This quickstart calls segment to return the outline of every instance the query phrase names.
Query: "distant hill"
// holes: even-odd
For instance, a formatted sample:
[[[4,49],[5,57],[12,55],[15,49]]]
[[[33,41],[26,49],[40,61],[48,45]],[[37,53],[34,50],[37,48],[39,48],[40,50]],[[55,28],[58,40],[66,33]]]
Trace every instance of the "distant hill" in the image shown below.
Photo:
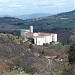
[[[75,10],[73,10],[73,11],[61,13],[56,15],[57,16],[59,16],[65,18],[75,19]]]
[[[17,18],[25,20],[28,19],[40,18],[41,17],[50,16],[50,14],[40,13],[36,13],[36,14],[24,15],[16,16]]]
[[[52,16],[45,16],[45,17],[35,18],[35,19],[27,19],[27,20],[22,20],[23,19],[15,18],[15,17],[2,17],[0,18],[0,25],[13,25],[19,27],[19,28],[25,28],[26,29],[29,28],[29,26],[33,25],[34,26],[34,30],[36,30],[36,31],[50,31],[50,29],[53,29],[53,28],[72,28],[72,27],[75,27],[75,24],[74,23],[75,23],[75,10],[69,12],[61,13],[60,14],[52,15]],[[35,16],[38,16],[38,15],[35,15]],[[39,16],[41,15],[39,14]],[[41,14],[44,15],[44,14]],[[33,14],[34,15],[34,14]]]
[[[34,27],[34,31],[42,31],[49,32],[53,29],[64,28],[71,28],[75,27],[75,10],[72,11],[68,12],[66,12],[62,13],[50,16],[47,16],[38,18],[23,20],[18,18],[12,17],[1,17],[0,20],[0,25],[13,25],[19,28],[28,29],[29,27],[29,26],[33,25]],[[39,16],[43,16],[46,14],[41,14],[43,13],[39,14],[32,14],[37,17]]]

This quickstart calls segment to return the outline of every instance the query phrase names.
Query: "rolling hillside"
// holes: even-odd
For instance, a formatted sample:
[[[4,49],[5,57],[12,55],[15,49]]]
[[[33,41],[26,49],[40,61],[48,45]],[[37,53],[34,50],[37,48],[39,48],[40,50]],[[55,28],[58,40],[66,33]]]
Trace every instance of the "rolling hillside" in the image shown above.
[[[34,30],[39,31],[50,31],[50,29],[57,28],[70,28],[75,27],[75,23],[74,25],[75,21],[75,10],[73,11],[62,13],[55,15],[51,16],[43,17],[32,19],[22,20],[17,18],[11,17],[1,17],[0,20],[0,25],[14,25],[20,28],[29,28],[30,25],[33,25],[34,26]]]
[[[75,10],[72,11],[63,13],[62,13],[51,16],[37,18],[35,19],[30,19],[24,20],[12,17],[1,17],[0,20],[0,24],[1,26],[0,27],[3,27],[1,28],[0,29],[4,28],[7,29],[5,28],[9,29],[7,28],[11,29],[9,28],[13,29],[13,26],[15,30],[17,26],[17,29],[21,29],[20,28],[24,29],[28,29],[29,27],[29,26],[33,25],[34,27],[34,31],[36,32],[40,32],[38,31],[43,32],[53,32],[58,34],[58,40],[63,43],[69,43],[70,41],[70,37],[72,33],[72,28],[75,28]]]

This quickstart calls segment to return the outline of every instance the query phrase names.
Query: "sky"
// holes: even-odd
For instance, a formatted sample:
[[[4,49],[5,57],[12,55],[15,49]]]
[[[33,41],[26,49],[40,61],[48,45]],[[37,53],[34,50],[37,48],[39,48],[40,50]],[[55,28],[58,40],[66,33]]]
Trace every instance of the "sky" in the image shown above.
[[[0,15],[10,15],[15,16],[27,14],[41,13],[56,14],[58,13],[70,11],[75,9],[75,0],[0,0]]]

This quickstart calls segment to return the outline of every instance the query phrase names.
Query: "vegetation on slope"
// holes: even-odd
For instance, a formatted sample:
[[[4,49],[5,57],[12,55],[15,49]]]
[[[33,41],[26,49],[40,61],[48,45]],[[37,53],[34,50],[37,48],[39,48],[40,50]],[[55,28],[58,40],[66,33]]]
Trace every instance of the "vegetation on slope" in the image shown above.
[[[6,17],[0,18],[0,25],[14,25],[21,28],[29,28],[30,25],[33,25],[35,30],[42,31],[48,31],[53,28],[70,28],[75,27],[74,22],[75,24],[75,14],[74,16],[75,10],[73,11],[68,12],[55,15],[46,17],[43,17],[35,19],[26,20],[22,20],[17,18],[11,17]],[[40,28],[39,29],[39,27],[40,27]]]
[[[68,59],[67,55],[68,57],[67,49],[68,51],[68,46],[60,43],[56,45],[51,45],[47,47],[43,46],[38,46],[30,45],[30,43],[23,43],[23,41],[21,37],[15,36],[10,34],[6,34],[0,33],[0,63],[1,61],[0,66],[0,71],[1,75],[7,71],[9,72],[10,71],[16,70],[20,73],[22,71],[29,73],[34,74],[37,72],[37,75],[39,74],[44,75],[46,75],[48,72],[48,75],[56,74],[54,75],[62,74],[60,75],[69,74],[67,73],[71,72],[70,68],[72,69],[73,69],[75,68],[71,68],[73,66],[68,66]],[[29,20],[22,20],[15,18],[8,18],[10,17],[4,18],[0,18],[0,24],[3,25],[14,25],[22,28],[26,27],[24,28],[29,28],[30,25],[33,25],[36,30],[37,32],[37,30],[42,31],[51,31],[51,28],[57,28],[53,30],[57,31],[55,32],[60,34],[60,37],[58,34],[58,38],[62,37],[63,41],[65,41],[69,39],[68,37],[66,40],[64,40],[66,35],[67,36],[67,38],[70,33],[70,29],[69,29],[62,30],[62,28],[61,27],[65,28],[69,28],[74,27],[74,25],[75,19],[73,17],[69,18],[71,17],[66,17],[64,18],[62,13],[62,16],[58,15],[49,17],[42,18]],[[74,54],[73,54],[74,50],[74,45],[72,46],[70,46],[70,51],[73,51],[73,52],[69,52],[73,58],[70,59],[70,57],[69,57],[69,61],[72,62],[71,60],[74,60]],[[46,56],[50,56],[51,57],[55,55],[57,55],[57,58],[53,59],[52,60],[51,66],[52,65],[51,67],[49,64],[49,62],[47,58],[46,57]],[[60,29],[58,32],[59,27]],[[66,33],[69,32],[69,34]],[[69,16],[68,13],[67,15]],[[65,35],[64,33],[65,30]],[[62,59],[63,61],[60,60]],[[60,31],[61,29],[62,31]]]
[[[59,73],[64,69],[63,64],[66,68],[67,61],[64,61],[66,60],[67,60],[66,53],[65,51],[66,49],[65,45],[64,45],[60,43],[57,45],[52,46],[54,47],[50,46],[45,46],[47,47],[43,46],[37,46],[33,45],[32,44],[33,48],[31,48],[29,43],[25,42],[27,43],[25,43],[18,41],[20,42],[18,45],[17,40],[21,40],[22,42],[22,38],[20,37],[8,34],[6,34],[0,33],[1,37],[0,35],[0,61],[1,59],[0,63],[1,61],[0,67],[0,71],[1,75],[5,73],[5,75],[7,74],[8,75],[12,75],[16,73],[16,75],[18,71],[19,74],[20,72],[23,73],[21,72],[26,73],[24,72],[29,73],[36,75],[37,72],[37,75],[39,74],[43,75],[47,73],[50,75],[50,74],[52,75],[54,73],[57,75],[59,74],[57,73],[61,74]],[[55,55],[58,56],[57,58],[53,60],[51,65],[53,66],[51,66],[50,67],[49,62],[47,58],[45,57],[47,56],[51,56],[51,57]],[[64,62],[63,60],[62,64],[59,60],[58,62],[59,58],[63,58]],[[62,47],[58,48],[58,45]],[[9,73],[9,74],[6,73],[10,72]],[[65,47],[65,49],[63,48]],[[64,59],[65,56],[65,60]],[[59,67],[60,65],[60,69]],[[15,72],[16,70],[17,72]],[[14,71],[15,73],[13,73]],[[63,50],[64,49],[64,52]]]

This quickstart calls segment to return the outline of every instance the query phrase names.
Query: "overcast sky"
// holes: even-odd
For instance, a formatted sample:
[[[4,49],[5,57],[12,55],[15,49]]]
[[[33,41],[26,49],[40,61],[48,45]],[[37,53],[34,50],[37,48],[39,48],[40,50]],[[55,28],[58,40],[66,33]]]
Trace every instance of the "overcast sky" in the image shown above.
[[[0,0],[0,15],[19,15],[30,14],[39,13],[43,13],[54,14],[62,12],[74,10],[75,8],[74,6],[75,0]]]

